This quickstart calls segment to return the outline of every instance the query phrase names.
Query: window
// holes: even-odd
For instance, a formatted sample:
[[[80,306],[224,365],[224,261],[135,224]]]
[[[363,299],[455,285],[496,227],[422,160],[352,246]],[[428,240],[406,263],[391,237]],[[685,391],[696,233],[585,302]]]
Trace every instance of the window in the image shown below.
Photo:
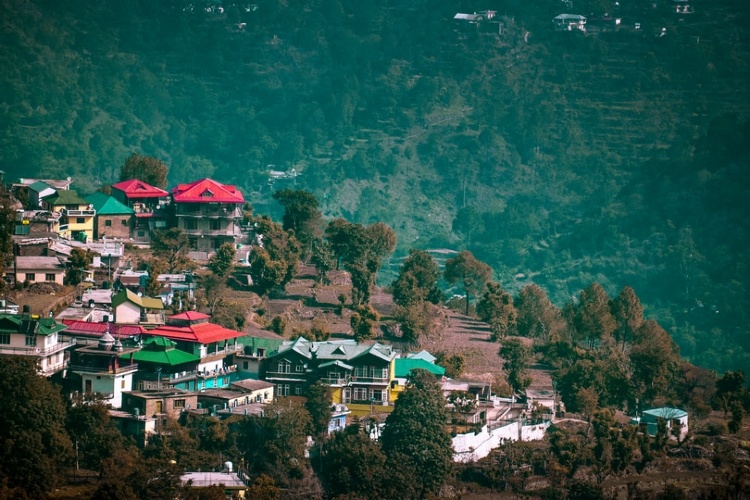
[[[85,387],[84,392],[87,393],[92,393],[92,381],[88,379],[86,380],[85,381]]]
[[[107,219],[106,221],[105,219],[105,227],[111,227],[112,225],[112,220]]]
[[[290,387],[289,384],[277,384],[276,387],[276,392],[277,396],[288,396]]]
[[[212,219],[211,221],[210,219],[210,229],[214,231],[223,230],[222,223],[224,221]]]
[[[295,370],[298,374],[299,373],[303,372],[305,366],[298,364],[295,366]]]
[[[128,220],[126,219],[121,219],[121,225],[124,226],[128,226],[129,224],[128,225]]]
[[[121,382],[121,389],[123,389],[123,391],[126,387],[126,383],[125,379],[122,379]]]
[[[6,345],[10,344],[10,333],[0,333],[0,344],[4,344]]]
[[[244,361],[243,364],[243,368],[244,370],[248,370],[249,365],[247,361]]]
[[[83,217],[77,217],[76,219],[76,223],[79,224],[84,224],[85,222],[85,218]]]
[[[161,401],[155,401],[155,413],[162,413],[163,411],[163,402]]]
[[[197,230],[198,228],[198,221],[194,219],[187,219],[183,222],[185,222],[185,229],[188,230]]]
[[[56,277],[54,273],[46,273],[45,276],[45,281],[53,282],[56,281]]]
[[[186,400],[184,399],[177,399],[175,400],[174,401],[174,408],[185,408],[185,404]]]
[[[278,373],[290,373],[290,370],[291,366],[290,362],[286,360],[283,360],[278,363]]]
[[[35,347],[36,345],[36,337],[32,335],[27,335],[25,338],[25,345],[28,347]]]
[[[25,273],[25,280],[28,281],[32,282],[35,281],[35,273]]]
[[[300,386],[296,386],[295,389],[295,395],[300,395],[302,394],[302,390]]]
[[[353,400],[358,401],[362,401],[367,400],[369,399],[368,394],[368,390],[365,388],[354,388],[353,395]]]
[[[264,357],[265,355],[265,349],[262,348],[258,348],[257,351],[257,356],[260,357]]]

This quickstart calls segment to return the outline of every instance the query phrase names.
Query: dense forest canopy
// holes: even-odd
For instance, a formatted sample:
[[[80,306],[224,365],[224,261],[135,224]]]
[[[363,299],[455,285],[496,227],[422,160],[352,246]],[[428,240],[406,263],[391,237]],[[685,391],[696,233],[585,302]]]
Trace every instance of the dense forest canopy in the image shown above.
[[[750,44],[746,3],[735,0],[696,3],[694,14],[677,15],[671,0],[574,1],[572,11],[589,16],[588,33],[555,31],[551,18],[569,9],[557,1],[381,1],[321,0],[236,2],[1,0],[0,166],[9,181],[19,177],[74,177],[74,187],[86,193],[117,180],[119,166],[133,153],[162,159],[169,167],[169,184],[207,177],[237,184],[262,213],[282,214],[271,193],[289,186],[311,190],[319,199],[322,214],[364,224],[382,221],[397,230],[401,256],[412,247],[467,249],[492,266],[504,287],[514,292],[530,282],[538,283],[561,305],[591,283],[600,282],[611,295],[630,284],[691,361],[720,370],[750,366],[748,270],[749,157]],[[497,9],[494,21],[475,24],[453,20],[455,13]],[[293,179],[270,179],[269,170],[299,172]],[[601,16],[606,13],[623,20],[617,29]]]

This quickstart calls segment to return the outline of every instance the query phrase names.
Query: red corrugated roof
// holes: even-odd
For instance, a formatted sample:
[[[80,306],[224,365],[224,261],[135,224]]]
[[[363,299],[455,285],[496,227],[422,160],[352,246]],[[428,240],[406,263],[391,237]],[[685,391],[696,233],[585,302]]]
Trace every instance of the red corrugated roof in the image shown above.
[[[127,198],[148,198],[167,197],[169,192],[146,183],[137,179],[132,179],[113,184],[111,187],[124,192]]]
[[[171,340],[178,340],[206,344],[243,336],[243,332],[228,329],[212,323],[201,323],[183,327],[167,325],[158,327],[148,331],[148,335],[156,335],[165,337]]]
[[[80,335],[85,336],[99,337],[103,335],[107,328],[107,323],[99,322],[89,322],[71,319],[63,319],[62,323],[67,325],[66,334]],[[130,336],[143,334],[146,330],[142,327],[138,325],[122,325],[110,324],[110,333],[114,336]]]
[[[169,316],[169,319],[194,321],[199,320],[209,319],[210,317],[209,315],[195,311],[185,311],[187,312],[180,313],[175,315]]]
[[[178,203],[182,202],[195,203],[244,203],[244,197],[240,191],[233,185],[225,185],[207,178],[188,184],[180,184],[172,190],[173,200]]]

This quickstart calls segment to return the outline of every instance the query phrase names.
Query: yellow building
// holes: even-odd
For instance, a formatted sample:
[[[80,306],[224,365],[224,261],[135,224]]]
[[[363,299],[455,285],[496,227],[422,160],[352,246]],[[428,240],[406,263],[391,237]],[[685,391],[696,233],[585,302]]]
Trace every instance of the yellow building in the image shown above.
[[[54,223],[53,230],[66,239],[73,239],[84,242],[93,240],[96,214],[96,210],[73,190],[58,190],[55,194],[45,199],[44,203],[49,211],[58,213],[62,216]]]

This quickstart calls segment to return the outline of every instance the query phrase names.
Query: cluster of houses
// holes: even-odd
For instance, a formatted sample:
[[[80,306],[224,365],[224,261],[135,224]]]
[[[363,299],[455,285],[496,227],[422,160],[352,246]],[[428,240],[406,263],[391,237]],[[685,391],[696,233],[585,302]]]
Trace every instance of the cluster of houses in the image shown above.
[[[239,244],[244,236],[241,227],[244,196],[235,186],[223,184],[208,178],[189,183],[178,185],[169,192],[136,179],[127,180],[112,185],[110,195],[99,192],[83,197],[71,188],[72,179],[63,180],[41,179],[21,179],[12,185],[12,192],[17,200],[25,200],[25,205],[17,208],[14,234],[15,254],[14,271],[11,277],[18,283],[54,282],[62,284],[65,269],[64,263],[72,248],[78,247],[92,249],[110,268],[122,255],[124,242],[148,244],[155,230],[171,227],[180,228],[187,237],[192,257],[198,260],[205,260],[224,243]]]
[[[36,361],[40,375],[58,378],[71,394],[96,395],[110,407],[110,414],[122,432],[142,444],[184,413],[214,418],[264,413],[264,406],[280,397],[303,396],[308,386],[319,381],[328,387],[332,398],[332,416],[328,427],[331,433],[359,418],[372,423],[371,435],[376,438],[385,416],[391,412],[413,369],[423,369],[433,374],[441,386],[454,428],[473,429],[465,433],[455,431],[454,460],[462,461],[479,459],[507,440],[541,439],[549,423],[527,420],[533,406],[547,408],[550,417],[557,408],[555,391],[531,391],[524,402],[493,396],[490,383],[449,379],[430,352],[402,353],[390,345],[342,340],[314,342],[301,338],[288,340],[250,325],[243,333],[212,323],[210,316],[196,311],[167,315],[167,307],[174,301],[189,298],[196,287],[191,274],[160,275],[164,293],[158,297],[143,296],[145,273],[118,269],[112,276],[114,287],[86,290],[77,302],[56,317],[31,313],[4,299],[0,305],[0,355],[28,356]],[[243,196],[236,188],[207,179],[176,186],[170,193],[135,179],[112,185],[112,195],[100,193],[82,199],[70,187],[70,179],[63,181],[23,179],[13,187],[17,198],[28,200],[27,207],[18,210],[14,239],[16,258],[14,273],[16,282],[62,282],[65,258],[76,245],[95,251],[99,264],[107,263],[109,270],[123,254],[123,241],[147,243],[156,229],[176,226],[187,234],[191,250],[205,257],[224,243],[240,243]]]

